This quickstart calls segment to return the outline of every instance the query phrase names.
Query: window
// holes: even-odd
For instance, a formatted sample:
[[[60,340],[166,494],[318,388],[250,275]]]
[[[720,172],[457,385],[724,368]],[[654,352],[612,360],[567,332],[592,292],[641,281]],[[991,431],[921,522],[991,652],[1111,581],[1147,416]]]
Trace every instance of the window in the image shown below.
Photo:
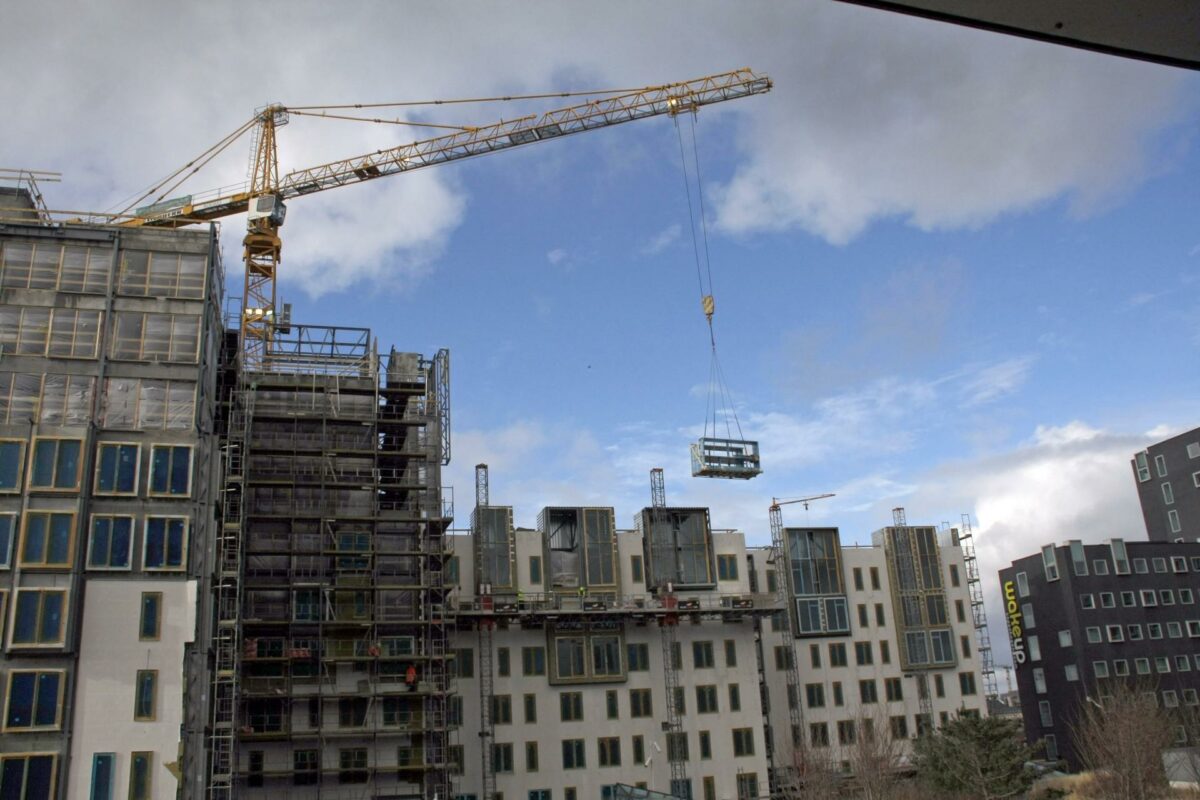
[[[35,242],[8,241],[3,250],[3,276],[0,283],[4,288],[35,289],[57,289],[61,291],[99,293],[106,293],[111,252],[110,246],[93,247],[66,245],[55,242]]]
[[[890,653],[890,646],[888,640],[879,640],[880,658],[881,664],[891,664]]]
[[[1175,655],[1175,668],[1176,672],[1186,672],[1191,671],[1191,659],[1185,654]]]
[[[670,696],[675,708],[676,713],[682,715],[686,714],[685,693],[683,687],[675,687],[671,693]]]
[[[524,694],[523,698],[524,712],[524,721],[527,723],[537,723],[537,703],[535,694]]]
[[[1034,668],[1032,673],[1036,694],[1045,694],[1047,690],[1044,668]]]
[[[891,735],[894,740],[902,740],[908,738],[907,718],[903,715],[891,716],[889,722]]]
[[[842,683],[838,681],[832,682],[832,690],[834,705],[838,707],[844,706],[844,699]]]
[[[1186,622],[1187,632],[1189,637],[1194,638],[1200,637],[1200,620],[1187,620]]]
[[[500,677],[509,677],[511,669],[510,651],[508,647],[499,647],[496,652],[497,660],[497,675]]]
[[[560,719],[565,722],[572,721],[583,721],[583,715],[582,692],[562,692],[560,695]]]
[[[1155,573],[1162,574],[1167,572],[1167,563],[1165,558],[1161,557],[1156,557],[1152,559],[1153,569]]]
[[[196,382],[158,380],[141,378],[106,378],[102,406],[102,427],[112,429],[160,430],[191,430],[194,426]],[[286,435],[280,434],[275,437],[278,441],[286,441]]]
[[[931,646],[932,658],[934,663],[952,663],[955,659],[952,643],[952,636],[950,630],[934,630],[929,633]]]
[[[513,745],[510,743],[494,743],[492,747],[493,766],[496,773],[506,774],[514,772]]]
[[[629,672],[640,671],[647,671],[649,668],[649,649],[648,645],[644,643],[627,645],[627,664]]]
[[[1072,634],[1070,630],[1061,630],[1058,634],[1059,643],[1060,647],[1071,647],[1073,643],[1072,638]]]
[[[736,640],[728,639],[724,641],[724,654],[726,667],[737,667],[737,655]]]
[[[1150,662],[1148,658],[1137,658],[1134,660],[1135,664],[1135,668],[1138,675],[1146,675],[1150,674]]]
[[[825,704],[824,685],[820,683],[810,683],[805,685],[806,704],[808,708],[823,708]]]
[[[338,699],[338,723],[340,728],[361,728],[366,725],[369,706],[368,699],[360,697],[346,697]],[[492,707],[493,713],[495,709],[494,701]]]
[[[693,659],[694,667],[698,669],[703,668],[712,668],[715,662],[714,657],[713,645],[711,641],[698,641],[693,643]]]
[[[1080,604],[1082,609],[1089,610],[1095,609],[1095,600],[1093,594],[1080,594]]]
[[[738,757],[753,756],[755,751],[753,728],[740,728],[732,730],[734,756]]]
[[[1143,589],[1141,592],[1141,602],[1144,607],[1153,607],[1157,606],[1157,596],[1155,590],[1151,589]]]
[[[1118,659],[1113,661],[1113,674],[1117,676],[1124,677],[1129,675],[1129,668],[1128,661],[1124,659]]]
[[[115,766],[115,753],[95,753],[93,759],[91,786],[89,800],[113,800],[113,790]]]
[[[460,648],[454,650],[453,668],[457,677],[464,678],[474,678],[474,665],[473,648]]]
[[[539,760],[538,741],[525,742],[525,768],[526,772],[537,772],[539,769]],[[549,800],[549,790],[541,790],[545,792],[544,800]],[[532,800],[532,791],[530,794]]]
[[[494,724],[503,725],[512,723],[512,700],[510,695],[493,695],[492,701],[492,720]]]
[[[143,568],[149,570],[173,571],[185,569],[185,550],[188,518],[178,517],[147,517],[145,525],[145,544],[143,558]]]
[[[130,553],[132,541],[133,518],[128,516],[93,515],[88,547],[88,570],[125,570],[130,568]]]
[[[1093,674],[1096,679],[1105,679],[1109,677],[1109,671],[1107,662],[1102,660],[1093,661]]]
[[[152,776],[154,752],[133,752],[131,758],[129,792],[129,800],[149,800],[152,796]]]
[[[1173,489],[1171,483],[1167,482],[1161,483],[1161,489],[1164,505],[1174,505],[1174,500]]]
[[[860,701],[864,704],[878,703],[877,688],[877,684],[875,680],[871,679],[859,680],[860,694]]]
[[[1158,454],[1154,458],[1155,463],[1156,473],[1158,477],[1167,477],[1167,469],[1164,455]]]
[[[545,663],[545,651],[544,647],[522,647],[522,670],[524,676],[542,676],[546,674]]]
[[[1056,736],[1052,734],[1048,734],[1043,737],[1043,741],[1046,759],[1050,761],[1057,761],[1059,758],[1059,753]]]
[[[1082,542],[1079,540],[1071,540],[1068,544],[1074,575],[1080,577],[1088,576],[1088,567]]]
[[[153,445],[151,452],[150,481],[149,490],[151,495],[190,496],[191,460],[192,447],[175,445]]]
[[[1188,571],[1186,558],[1179,556],[1172,556],[1170,560],[1172,572],[1178,574],[1185,573]]]
[[[48,491],[72,491],[80,489],[81,453],[82,441],[74,439],[51,439],[39,438],[34,441],[30,480],[30,489]]]
[[[959,673],[960,691],[963,696],[970,696],[976,694],[976,684],[975,675],[972,671]]]
[[[952,587],[960,587],[960,579],[958,567],[956,564],[949,564],[949,571]]]
[[[1112,555],[1114,573],[1118,575],[1125,575],[1130,573],[1130,567],[1125,544],[1122,539],[1113,539],[1109,542]]]
[[[1024,603],[1021,608],[1024,619],[1025,627],[1030,630],[1036,626],[1032,604]]]
[[[839,744],[844,745],[851,745],[855,743],[856,739],[855,721],[851,720],[844,720],[837,723]]]
[[[1116,625],[1110,625],[1106,626],[1106,631],[1109,642],[1124,642],[1124,628],[1118,624]]]
[[[40,589],[20,588],[16,590],[15,613],[10,640],[11,646],[59,646],[63,644],[66,613],[67,591],[62,589]]]
[[[142,607],[138,621],[138,639],[144,642],[153,642],[162,636],[162,591],[142,591]]]
[[[1098,559],[1093,559],[1092,565],[1093,573],[1098,576],[1109,575],[1109,565],[1107,560],[1100,558]]]
[[[869,617],[867,605],[858,603],[857,610],[859,626],[863,628],[869,627]]]
[[[3,790],[3,796],[21,800],[49,800],[56,795],[56,783],[57,755],[50,753],[7,754],[0,754],[0,786]]]
[[[1161,589],[1159,592],[1159,601],[1162,606],[1171,606],[1175,605],[1175,599],[1174,592],[1170,589]]]
[[[1090,626],[1086,628],[1086,636],[1089,644],[1097,644],[1103,641],[1101,630],[1098,626]]]
[[[8,674],[7,706],[4,718],[4,731],[15,731],[58,730],[61,726],[62,704],[65,680],[63,671],[34,671],[14,670]]]
[[[119,311],[114,314],[115,319],[111,341],[110,357],[115,360],[129,360],[186,363],[197,363],[199,351],[200,316],[128,311]]]
[[[1100,595],[1101,607],[1107,609],[1114,608],[1116,604],[1115,600],[1115,596],[1113,592],[1101,592]]]
[[[11,493],[20,491],[24,460],[24,441],[0,440],[0,492]]]
[[[19,560],[20,565],[25,568],[68,569],[72,566],[74,549],[74,514],[37,511],[28,511],[24,520],[24,529]]]
[[[207,257],[202,254],[152,252],[132,250],[122,250],[118,275],[118,293],[143,296],[201,299],[204,294]]]
[[[717,713],[719,710],[717,696],[717,687],[713,685],[696,686],[697,713]]]
[[[1018,596],[1022,598],[1028,597],[1030,593],[1029,589],[1027,573],[1023,572],[1019,572],[1015,574],[1016,580]]]
[[[717,558],[718,576],[718,580],[723,581],[736,581],[738,578],[738,569],[737,556],[730,554],[719,554]]]
[[[620,745],[620,741],[619,737],[600,737],[598,741],[599,766],[604,767],[613,767],[621,765]]]
[[[1039,701],[1038,707],[1041,725],[1044,727],[1053,727],[1053,718],[1051,709],[1051,705],[1049,701]]]
[[[858,567],[854,567],[852,571],[854,588],[855,590],[860,592],[864,590],[863,574],[862,569]]]
[[[541,585],[543,581],[542,576],[542,562],[540,556],[529,556],[529,579],[531,584],[537,585]]]
[[[632,751],[634,764],[641,764],[645,761],[644,738],[640,735],[636,735],[632,737]]]
[[[157,679],[158,675],[157,670],[139,670],[136,675],[135,686],[134,721],[154,721],[156,716]]]
[[[585,741],[582,739],[568,739],[562,741],[562,760],[564,769],[580,769],[586,767],[585,748]]]
[[[1055,549],[1053,545],[1042,546],[1042,556],[1046,579],[1048,582],[1057,581],[1059,578],[1059,574]]]
[[[1148,564],[1145,558],[1139,558],[1141,557],[1132,559],[1133,569],[1135,574],[1148,574]]]
[[[740,689],[739,684],[732,683],[728,685],[728,690],[729,710],[732,712],[737,712],[741,710],[740,699]]]
[[[736,776],[736,782],[737,800],[756,800],[759,796],[758,780],[756,773],[738,773]]]
[[[365,783],[369,780],[368,765],[368,754],[366,748],[348,748],[339,750],[339,763],[338,782],[342,784],[352,784]],[[405,752],[408,748],[398,748],[398,763],[404,764],[409,762],[409,754]]]
[[[880,575],[878,567],[870,567],[869,570],[871,589],[876,591],[880,590]]]
[[[1123,591],[1120,593],[1121,597],[1121,603],[1123,607],[1129,607],[1127,608],[1137,607],[1137,595],[1132,591]],[[1113,607],[1111,604],[1106,607]]]
[[[846,645],[843,643],[831,643],[829,646],[829,661],[831,667],[844,667],[848,665]]]
[[[1169,528],[1171,533],[1180,533],[1182,529],[1178,511],[1175,509],[1168,509],[1168,520]]]
[[[1157,656],[1159,657],[1155,657],[1155,670],[1159,673],[1170,673],[1170,663],[1168,657]]]
[[[1064,673],[1065,679],[1069,682],[1077,682],[1079,678],[1078,673],[1078,667],[1074,664],[1064,665]]]
[[[775,669],[779,671],[789,670],[794,659],[794,652],[790,645],[776,645],[774,651]]]
[[[945,689],[943,676],[940,674],[934,674],[935,695],[939,698],[945,698]]]
[[[1162,630],[1162,625],[1159,623],[1147,623],[1147,630],[1149,638],[1154,639],[1161,639],[1163,635]]]
[[[1193,591],[1188,588],[1182,588],[1178,590],[1179,604],[1188,605],[1194,604],[1194,598]]]
[[[875,622],[878,627],[886,627],[886,618],[883,604],[879,603],[874,604],[875,614]],[[961,601],[957,601],[960,603],[960,611],[961,609]]]
[[[860,666],[873,664],[872,648],[870,640],[863,642],[855,642],[856,664]]]
[[[969,635],[960,635],[960,650],[964,659],[969,659],[971,656],[971,648]]]
[[[643,557],[640,555],[631,555],[630,559],[632,579],[634,583],[644,583]]]

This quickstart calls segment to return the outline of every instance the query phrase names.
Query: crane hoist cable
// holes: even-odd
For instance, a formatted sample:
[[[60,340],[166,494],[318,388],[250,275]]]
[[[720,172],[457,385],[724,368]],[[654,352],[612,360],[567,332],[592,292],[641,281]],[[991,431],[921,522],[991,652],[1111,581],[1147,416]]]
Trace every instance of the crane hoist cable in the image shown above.
[[[681,164],[701,303],[708,327],[711,354],[710,369],[703,438],[708,438],[711,424],[712,435],[716,437],[722,419],[727,439],[744,440],[735,405],[720,362],[715,337],[714,323],[715,303],[706,216],[704,204],[694,114],[690,118],[691,128],[692,162],[695,175],[697,202],[699,209],[699,232],[696,223],[696,209],[693,203],[687,156],[682,128],[677,114],[674,118],[680,152]],[[733,435],[735,427],[737,435]]]

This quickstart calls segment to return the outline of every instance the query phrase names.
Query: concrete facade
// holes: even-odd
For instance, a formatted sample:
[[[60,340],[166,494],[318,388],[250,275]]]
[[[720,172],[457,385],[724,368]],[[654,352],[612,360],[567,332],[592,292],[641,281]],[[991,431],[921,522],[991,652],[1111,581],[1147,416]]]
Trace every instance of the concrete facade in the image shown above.
[[[1134,456],[1131,463],[1148,536],[1151,541],[1172,542],[1182,540],[1193,541],[1200,540],[1200,427],[1154,444]]]
[[[33,800],[62,797],[176,798],[182,771],[203,772],[206,668],[204,584],[212,543],[216,445],[213,417],[223,279],[215,230],[159,231],[80,225],[47,225],[0,219],[0,527],[0,604],[4,609],[4,648],[0,663],[4,713],[0,752],[0,792]]]

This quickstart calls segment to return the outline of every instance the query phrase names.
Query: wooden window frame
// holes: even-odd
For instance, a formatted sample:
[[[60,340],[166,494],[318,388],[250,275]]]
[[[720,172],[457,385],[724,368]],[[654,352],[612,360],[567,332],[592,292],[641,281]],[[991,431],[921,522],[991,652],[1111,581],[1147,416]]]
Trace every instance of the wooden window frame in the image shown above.
[[[34,438],[30,449],[30,461],[27,473],[27,488],[29,492],[64,494],[69,493],[79,493],[82,487],[82,475],[85,458],[84,447],[85,441],[80,438],[57,436],[39,436]],[[73,485],[68,487],[46,486],[34,486],[34,467],[32,462],[36,461],[38,445],[43,442],[76,442],[79,446],[79,455],[75,470]],[[59,469],[59,449],[61,445],[56,445],[54,461],[55,465],[52,482],[57,484]]]
[[[159,671],[155,669],[137,670],[134,687],[134,722],[152,722],[157,721],[158,701],[158,681]],[[143,680],[148,678],[151,692],[149,714],[143,713],[141,692]]]
[[[13,591],[11,622],[9,633],[9,649],[49,649],[62,648],[65,643],[65,636],[70,610],[70,590],[65,588],[49,587],[18,587]],[[25,593],[41,595],[60,594],[63,601],[62,605],[63,609],[59,630],[59,636],[56,641],[48,642],[17,642],[13,640],[16,632],[16,619],[20,603],[20,598]],[[36,632],[40,635],[42,615],[44,611],[44,602],[39,601],[38,616],[36,627]]]
[[[133,556],[133,547],[137,529],[136,519],[133,515],[121,514],[96,513],[91,515],[87,529],[87,541],[85,570],[95,572],[127,572],[132,571],[134,561]],[[98,520],[108,520],[110,524],[110,543],[109,552],[111,557],[112,549],[111,545],[112,525],[116,520],[129,520],[129,542],[126,554],[126,566],[102,566],[93,564],[94,540],[95,525]]]
[[[154,498],[185,499],[190,499],[193,492],[195,455],[196,447],[190,444],[178,443],[164,443],[160,442],[149,444],[149,455],[147,495]],[[171,492],[169,488],[175,449],[184,449],[188,451],[187,485],[184,493]],[[167,491],[155,491],[153,487],[155,482],[155,451],[164,448],[169,449],[168,460]]]
[[[105,497],[137,497],[140,485],[142,456],[140,443],[127,441],[102,441],[97,443],[96,450],[96,456],[92,491],[94,495]],[[104,449],[110,447],[122,448],[127,447],[134,447],[136,452],[133,485],[133,489],[128,491],[110,490],[102,490],[100,486],[101,470],[102,466]]]
[[[138,637],[139,641],[161,641],[163,610],[163,592],[142,592],[140,596],[139,607]],[[154,635],[150,636],[145,636],[146,624],[146,601],[150,598],[156,598],[157,606],[155,617]]]
[[[57,571],[73,569],[77,549],[78,527],[77,513],[73,511],[62,511],[46,509],[27,509],[21,520],[21,544],[18,552],[17,563],[22,570],[39,571]],[[30,523],[34,520],[46,516],[46,525],[45,536],[49,536],[51,522],[55,516],[67,516],[70,520],[70,528],[67,558],[62,562],[34,562],[25,560],[26,543],[28,539]],[[43,548],[48,556],[48,548]]]
[[[65,712],[64,703],[67,678],[66,669],[35,669],[14,669],[9,672],[5,684],[5,695],[1,732],[8,734],[35,733],[61,731]],[[31,724],[27,726],[12,726],[8,724],[9,709],[13,696],[13,685],[17,676],[24,674],[34,674],[36,685],[37,677],[44,674],[54,674],[58,676],[57,695],[55,699],[55,722],[50,725],[37,725]]]
[[[57,786],[59,753],[46,751],[26,751],[23,752],[0,753],[0,771],[3,771],[4,763],[13,760],[22,760],[27,761],[32,758],[40,758],[47,757],[51,759],[49,797],[57,797]],[[21,794],[25,794],[23,790],[27,788],[28,763],[26,763],[22,778]]]
[[[4,438],[0,438],[0,445],[16,443],[19,447],[17,459],[17,472],[15,484],[12,488],[0,488],[0,494],[20,494],[25,486],[26,474],[26,459],[28,448],[28,444],[27,440],[8,437]]]
[[[186,572],[188,565],[188,552],[190,537],[190,517],[181,515],[147,515],[143,522],[143,541],[141,565],[142,570],[148,572],[164,572],[175,573]],[[181,562],[179,566],[174,566],[165,564],[161,566],[151,566],[147,564],[148,553],[149,529],[151,521],[162,520],[168,523],[164,528],[164,542],[163,549],[165,562],[167,555],[167,540],[169,536],[169,522],[180,519],[183,523],[183,533],[181,547]]]

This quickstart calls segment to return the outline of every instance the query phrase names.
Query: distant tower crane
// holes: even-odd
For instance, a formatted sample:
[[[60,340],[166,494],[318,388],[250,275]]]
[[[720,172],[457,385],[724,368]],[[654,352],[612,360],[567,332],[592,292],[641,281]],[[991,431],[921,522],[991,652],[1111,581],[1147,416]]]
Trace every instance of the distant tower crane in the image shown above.
[[[276,133],[294,114],[348,120],[423,125],[404,121],[352,116],[347,111],[417,103],[291,107],[273,103],[258,110],[254,117],[125,208],[134,212],[131,219],[116,215],[124,226],[178,227],[247,212],[247,231],[244,241],[245,280],[240,323],[243,368],[261,370],[271,357],[271,343],[275,330],[287,323],[276,318],[276,283],[281,257],[280,233],[289,199],[421,168],[655,116],[696,112],[702,106],[767,92],[773,87],[771,79],[746,68],[687,81],[625,92],[562,93],[536,96],[610,95],[569,107],[478,127],[428,125],[424,127],[454,128],[452,133],[279,175]],[[185,196],[167,199],[187,179],[249,130],[254,138],[250,181],[235,191],[204,197]],[[530,97],[478,98],[480,102],[525,99]],[[427,104],[463,102],[441,100]],[[143,200],[150,204],[134,209]]]

